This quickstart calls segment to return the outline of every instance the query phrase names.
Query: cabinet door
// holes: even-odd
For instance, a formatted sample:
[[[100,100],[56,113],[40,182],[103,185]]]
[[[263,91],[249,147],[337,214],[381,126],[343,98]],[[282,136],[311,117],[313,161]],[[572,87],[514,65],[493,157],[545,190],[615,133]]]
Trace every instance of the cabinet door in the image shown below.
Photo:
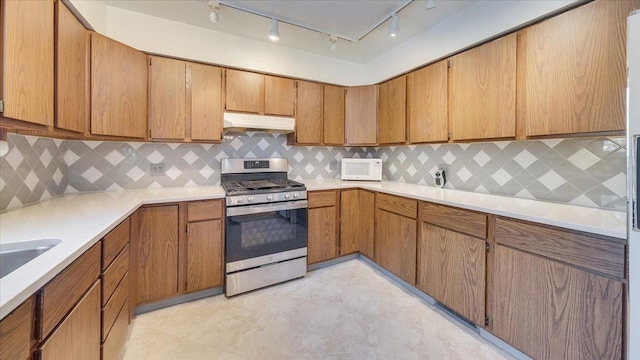
[[[84,132],[88,121],[88,106],[89,102],[88,91],[89,80],[88,75],[88,32],[84,27],[75,17],[62,1],[57,1],[57,40],[56,44],[57,58],[56,67],[57,75],[56,90],[57,94],[56,127],[77,132]]]
[[[377,144],[378,127],[378,85],[351,87],[347,90],[346,95],[345,125],[346,141],[346,145],[373,145]]]
[[[405,143],[406,139],[406,76],[402,76],[386,82],[380,85],[379,90],[379,144],[392,144]]]
[[[186,63],[183,61],[160,57],[152,56],[149,59],[149,127],[150,137],[154,139],[168,139],[183,140],[186,136],[185,132],[186,96]]]
[[[188,63],[187,66],[188,81],[187,86],[187,92],[191,98],[191,139],[196,140],[202,140],[221,141],[223,129],[222,80],[222,68],[194,63]]]
[[[35,335],[36,333],[36,301],[35,295],[30,297],[26,300],[17,308],[0,321],[0,359],[16,359],[20,360],[27,359],[36,343]]]
[[[359,246],[360,252],[369,258],[374,259],[374,246],[375,200],[375,193],[363,190],[358,190],[359,212],[359,221],[360,231]]]
[[[186,274],[187,276],[186,291],[191,292],[223,285],[223,245],[222,220],[219,219],[189,223],[188,228],[186,256]]]
[[[352,190],[342,190],[340,198],[340,255],[344,255],[360,251],[359,250],[359,245],[361,228],[359,222],[360,213],[359,200],[359,189],[354,189]]]
[[[473,322],[482,325],[485,317],[485,270],[486,260],[485,241],[430,224],[422,222],[418,244],[417,288],[421,290]]]
[[[310,264],[335,258],[337,255],[337,217],[336,206],[308,209],[308,264]]]
[[[225,109],[231,111],[259,113],[264,106],[264,75],[242,71],[225,69],[226,85],[226,96]]]
[[[599,0],[527,28],[520,33],[518,39],[518,123],[523,122],[527,136],[612,131],[625,130],[626,48],[626,19],[632,8],[632,2]]]
[[[294,105],[296,93],[294,80],[290,79],[272,76],[264,76],[264,113],[270,115],[294,116]]]
[[[101,300],[100,284],[98,280],[76,305],[69,314],[49,337],[40,347],[40,360],[56,360],[60,359],[79,360],[100,360],[100,339],[101,341],[100,307]]]
[[[407,105],[408,139],[409,143],[442,142],[448,140],[448,98],[447,94],[448,84],[448,72],[447,61],[444,60],[408,74],[407,79]]]
[[[624,300],[622,283],[522,252],[498,245],[495,250],[494,292],[489,296],[489,300],[494,302],[494,314],[488,314],[493,324],[493,333],[524,353],[536,359],[622,359],[623,305]]]
[[[91,33],[91,133],[97,135],[119,136],[124,137],[145,138],[147,133],[147,85],[148,57],[141,52],[96,33]]]
[[[2,52],[4,64],[3,69],[3,83],[4,117],[21,120],[37,124],[54,126],[54,1],[2,1],[3,10],[3,37]]]
[[[453,140],[487,139],[511,137],[515,137],[516,71],[516,34],[512,34],[472,49],[455,56],[450,60],[449,95],[451,134]]]
[[[178,205],[142,208],[136,212],[137,219],[134,223],[136,233],[132,238],[131,271],[135,276],[132,294],[136,294],[135,305],[178,295]]]
[[[322,84],[303,81],[298,81],[296,109],[296,131],[295,135],[297,144],[321,144],[323,135],[323,92],[324,88]]]
[[[416,281],[416,220],[399,215],[380,209],[376,209],[375,224],[375,262],[411,285],[415,285]]]
[[[345,141],[345,88],[331,85],[324,85],[324,109],[323,124],[324,128],[323,133],[323,143],[327,145],[344,145]]]

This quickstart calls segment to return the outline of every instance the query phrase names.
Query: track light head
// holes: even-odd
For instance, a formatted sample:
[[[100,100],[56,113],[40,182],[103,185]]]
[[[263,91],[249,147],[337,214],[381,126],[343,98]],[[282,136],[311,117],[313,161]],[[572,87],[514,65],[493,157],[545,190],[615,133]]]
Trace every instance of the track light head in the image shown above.
[[[427,3],[426,10],[430,10],[435,8],[436,7],[435,0],[428,0]]]
[[[336,47],[337,37],[336,35],[330,35],[330,41],[329,50],[332,51],[336,51]]]
[[[391,25],[389,31],[389,35],[392,37],[394,37],[398,35],[399,31],[399,19],[397,15],[398,14],[393,14],[391,18]]]
[[[279,26],[279,21],[274,18],[272,18],[271,23],[271,29],[269,33],[269,37],[273,42],[278,41],[280,37],[278,28]]]

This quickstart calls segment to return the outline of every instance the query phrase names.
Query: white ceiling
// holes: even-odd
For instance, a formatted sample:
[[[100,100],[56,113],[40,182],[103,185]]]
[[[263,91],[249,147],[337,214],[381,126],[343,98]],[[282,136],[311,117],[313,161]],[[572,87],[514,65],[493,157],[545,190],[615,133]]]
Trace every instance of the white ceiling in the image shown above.
[[[435,0],[436,8],[427,11],[427,0],[415,0],[398,13],[400,29],[398,36],[390,38],[388,31],[391,21],[387,20],[360,40],[353,42],[339,38],[336,51],[329,51],[329,33],[349,38],[359,38],[372,27],[400,7],[407,0],[296,0],[282,1],[254,0],[229,0],[228,2],[282,19],[307,25],[312,28],[321,29],[324,33],[305,29],[285,23],[279,25],[280,38],[277,45],[357,63],[364,64],[476,2],[477,0]],[[214,24],[209,21],[209,8],[206,0],[105,0],[107,5],[212,30],[267,42],[271,42],[267,37],[271,24],[270,19],[232,8],[224,5],[220,5],[220,21]]]

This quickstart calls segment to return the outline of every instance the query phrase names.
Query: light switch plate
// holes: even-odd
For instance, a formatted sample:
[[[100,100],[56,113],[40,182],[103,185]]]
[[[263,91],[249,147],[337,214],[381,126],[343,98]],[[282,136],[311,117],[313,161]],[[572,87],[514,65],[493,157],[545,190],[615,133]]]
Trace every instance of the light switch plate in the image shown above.
[[[166,170],[165,163],[159,163],[155,164],[150,164],[150,175],[151,177],[162,176],[165,174]]]

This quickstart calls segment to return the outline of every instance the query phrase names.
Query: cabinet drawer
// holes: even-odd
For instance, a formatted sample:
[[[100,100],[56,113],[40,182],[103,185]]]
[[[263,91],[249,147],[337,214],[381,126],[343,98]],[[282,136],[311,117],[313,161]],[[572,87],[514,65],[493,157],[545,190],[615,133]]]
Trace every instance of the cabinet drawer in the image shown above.
[[[497,243],[505,245],[543,256],[589,270],[620,278],[624,278],[625,250],[625,245],[623,240],[588,234],[566,231],[555,228],[501,218],[497,218],[496,223],[495,237]]]
[[[308,195],[308,207],[311,208],[335,206],[337,201],[336,196],[336,191],[328,191],[308,192],[307,197]]]
[[[130,226],[130,218],[127,218],[103,238],[102,270],[108,268],[111,263],[122,250],[129,242]]]
[[[376,207],[380,209],[414,219],[418,218],[417,217],[417,201],[415,200],[400,197],[381,193],[376,193]]]
[[[188,203],[188,222],[200,221],[203,220],[218,219],[222,217],[222,200],[209,200],[205,201],[201,201],[193,202]]]
[[[36,302],[33,295],[7,316],[0,322],[0,359],[28,359],[32,348],[35,344],[35,306]]]
[[[444,228],[449,229],[469,235],[484,239],[487,237],[487,215],[452,207],[425,202],[421,202],[420,207],[420,221],[430,223]]]
[[[100,282],[98,279],[87,293],[79,302],[45,342],[41,345],[40,352],[40,360],[74,359],[99,360],[100,356]]]
[[[113,296],[109,300],[102,310],[102,342],[106,339],[122,306],[129,298],[129,278],[127,273],[114,292]]]
[[[62,319],[100,275],[100,263],[101,243],[99,242],[84,253],[43,288],[41,299],[42,312],[40,340],[44,339],[51,331]]]
[[[112,263],[104,272],[102,275],[102,284],[103,288],[102,293],[102,305],[104,306],[110,298],[120,282],[129,269],[129,244],[124,249]]]
[[[119,358],[119,355],[124,345],[128,332],[128,327],[129,321],[128,317],[129,301],[127,300],[119,311],[114,323],[109,334],[103,344],[101,349],[102,355],[102,360],[115,360]]]

